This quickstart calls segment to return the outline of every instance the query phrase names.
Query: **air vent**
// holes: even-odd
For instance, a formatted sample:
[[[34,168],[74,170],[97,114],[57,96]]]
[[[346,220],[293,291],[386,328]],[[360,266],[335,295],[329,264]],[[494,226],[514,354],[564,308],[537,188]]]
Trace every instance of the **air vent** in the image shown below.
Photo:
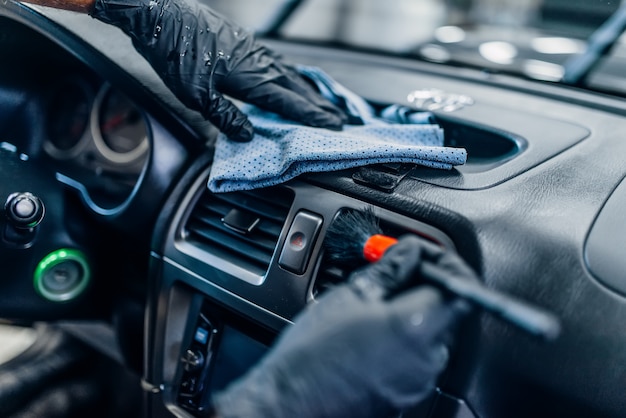
[[[203,250],[230,261],[258,275],[264,275],[268,268],[293,199],[293,193],[287,188],[269,188],[254,191],[214,194],[206,189],[199,198],[185,225],[184,232],[185,240]]]

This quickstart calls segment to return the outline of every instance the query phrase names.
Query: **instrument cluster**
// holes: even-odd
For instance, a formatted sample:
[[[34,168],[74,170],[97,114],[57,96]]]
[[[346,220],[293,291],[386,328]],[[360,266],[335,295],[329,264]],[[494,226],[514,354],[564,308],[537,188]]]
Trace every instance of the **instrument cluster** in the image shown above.
[[[54,161],[55,168],[63,180],[87,194],[91,205],[103,210],[109,210],[118,206],[126,200],[132,191],[145,165],[148,156],[150,130],[144,112],[128,97],[108,83],[95,83],[81,77],[74,77],[62,81],[52,88],[46,102],[43,149],[46,155]]]

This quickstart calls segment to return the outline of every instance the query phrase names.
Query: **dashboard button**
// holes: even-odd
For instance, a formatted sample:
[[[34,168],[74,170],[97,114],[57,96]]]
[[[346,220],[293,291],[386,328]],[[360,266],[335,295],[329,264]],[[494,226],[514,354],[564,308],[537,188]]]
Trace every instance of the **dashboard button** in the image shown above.
[[[322,223],[322,219],[320,216],[306,212],[299,212],[295,217],[289,231],[279,259],[279,265],[283,268],[296,274],[300,274],[304,273]]]
[[[45,211],[43,203],[38,197],[28,192],[22,193],[14,193],[9,196],[5,204],[5,212],[8,219],[14,227],[18,228],[27,229],[33,228],[41,222],[44,216]]]
[[[202,327],[198,327],[195,332],[194,336],[194,340],[199,343],[203,345],[206,345],[209,339],[209,331],[206,329]]]

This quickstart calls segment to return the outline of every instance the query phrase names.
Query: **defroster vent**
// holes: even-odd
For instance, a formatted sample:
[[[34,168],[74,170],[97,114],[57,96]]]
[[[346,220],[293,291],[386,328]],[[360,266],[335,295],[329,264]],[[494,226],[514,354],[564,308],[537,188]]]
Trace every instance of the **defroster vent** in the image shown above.
[[[267,271],[291,205],[293,201],[293,192],[285,188],[278,187],[251,191],[213,194],[206,188],[195,205],[184,227],[185,240],[203,250],[230,261],[259,275],[263,275]]]

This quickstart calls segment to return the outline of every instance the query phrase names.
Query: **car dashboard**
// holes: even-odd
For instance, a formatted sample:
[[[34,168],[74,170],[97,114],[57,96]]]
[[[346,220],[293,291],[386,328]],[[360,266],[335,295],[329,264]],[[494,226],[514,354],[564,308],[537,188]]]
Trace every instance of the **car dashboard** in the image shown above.
[[[31,282],[3,283],[0,316],[35,320],[108,315],[111,302],[126,295],[145,307],[141,370],[147,417],[190,416],[202,414],[210,396],[252,367],[295,316],[330,287],[345,281],[355,266],[345,267],[325,257],[324,240],[333,221],[342,211],[372,209],[386,235],[414,234],[461,254],[488,286],[556,314],[561,323],[561,334],[553,341],[544,341],[486,313],[478,312],[464,323],[453,348],[451,360],[434,394],[402,417],[620,416],[626,405],[622,390],[626,375],[626,337],[622,325],[626,309],[623,208],[626,144],[626,107],[622,100],[571,88],[380,55],[270,40],[265,42],[293,61],[318,66],[375,105],[410,104],[432,111],[445,133],[446,145],[467,149],[468,163],[447,172],[408,164],[382,164],[335,172],[306,174],[273,188],[214,194],[207,189],[216,131],[172,95],[119,31],[77,14],[10,3],[0,9],[0,104],[0,130],[5,181],[2,199],[14,192],[35,192],[46,204],[47,213],[36,236],[25,245],[3,239],[2,259],[14,279],[31,276],[41,257],[58,248],[77,248],[86,253],[93,273],[88,290],[60,302],[32,289]],[[463,97],[462,101],[440,105],[442,98]]]

